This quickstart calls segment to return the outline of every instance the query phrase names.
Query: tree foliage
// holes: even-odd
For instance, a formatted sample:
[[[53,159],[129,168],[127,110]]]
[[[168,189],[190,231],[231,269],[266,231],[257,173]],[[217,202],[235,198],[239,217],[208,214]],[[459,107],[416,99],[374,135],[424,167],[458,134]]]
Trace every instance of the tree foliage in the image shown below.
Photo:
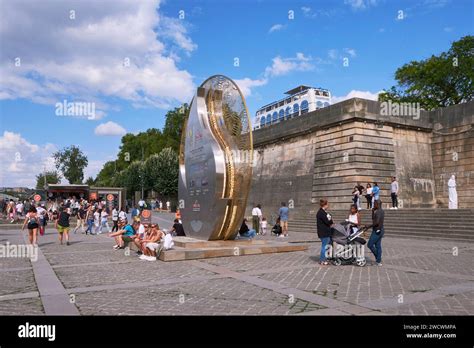
[[[472,100],[474,95],[474,36],[466,36],[451,44],[452,45],[448,52],[443,52],[437,56],[433,55],[427,59],[419,61],[413,61],[404,65],[396,71],[395,78],[398,82],[397,86],[393,86],[387,91],[379,95],[379,101],[389,101],[419,103],[423,109],[429,110],[465,102]]]
[[[100,171],[96,177],[95,181],[95,185],[99,186],[100,187],[106,187],[115,186],[114,183],[114,176],[116,173],[116,166],[115,161],[109,161],[104,164],[104,165],[101,171]]]
[[[85,184],[90,185],[88,186],[93,186],[95,185],[95,181],[93,177],[88,177],[86,181],[85,180]]]
[[[36,177],[36,189],[44,189],[45,179],[46,176],[46,183],[49,184],[56,184],[60,183],[61,179],[61,175],[55,170],[51,170],[53,171],[47,171],[43,173],[38,174]]]
[[[189,111],[189,107],[186,103],[181,106],[167,112],[165,124],[162,130],[151,128],[146,131],[135,134],[129,133],[122,137],[119,153],[115,161],[106,162],[94,181],[96,186],[110,186],[125,187],[130,198],[135,190],[140,192],[143,178],[143,186],[145,191],[153,190],[162,195],[171,196],[177,194],[179,172],[178,167],[178,155],[185,118]]]
[[[176,108],[167,112],[165,124],[162,131],[155,128],[151,128],[143,132],[136,134],[129,133],[122,137],[120,148],[116,162],[116,170],[120,171],[128,167],[134,161],[143,161],[152,155],[158,153],[166,147],[170,147],[177,152],[179,151],[181,136],[185,118],[189,110],[188,104],[183,104],[183,106]],[[109,176],[110,172],[107,172],[100,176]]]
[[[56,167],[69,182],[71,184],[82,184],[84,176],[84,169],[88,166],[88,161],[87,157],[83,154],[79,147],[72,145],[54,153],[53,156],[55,163]]]
[[[178,158],[178,154],[170,147],[164,149],[158,154],[153,155],[147,159],[144,165],[145,177],[145,182],[148,189],[152,189],[162,195],[168,197],[176,195],[178,190],[179,165]]]

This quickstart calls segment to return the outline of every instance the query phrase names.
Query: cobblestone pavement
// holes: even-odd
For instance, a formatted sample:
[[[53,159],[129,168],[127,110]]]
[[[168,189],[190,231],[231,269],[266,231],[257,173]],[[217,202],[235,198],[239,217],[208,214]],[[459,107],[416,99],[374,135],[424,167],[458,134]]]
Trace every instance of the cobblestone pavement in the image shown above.
[[[360,315],[474,315],[474,244],[466,243],[414,240],[388,237],[383,240],[383,267],[374,266],[372,254],[368,253],[369,264],[364,267],[351,266],[320,266],[317,261],[320,245],[314,233],[291,234],[284,242],[307,243],[309,251],[219,258],[203,260],[171,262],[141,262],[133,252],[128,256],[122,251],[112,251],[113,241],[105,235],[89,236],[79,233],[71,235],[71,246],[58,245],[56,230],[49,228],[45,236],[40,237],[38,258],[36,262],[24,257],[0,257],[0,315],[80,314],[85,315]],[[25,244],[26,232],[0,229],[0,244]],[[166,228],[172,219],[172,214],[161,213],[154,216],[154,220]],[[267,235],[256,238],[269,239],[275,238]]]

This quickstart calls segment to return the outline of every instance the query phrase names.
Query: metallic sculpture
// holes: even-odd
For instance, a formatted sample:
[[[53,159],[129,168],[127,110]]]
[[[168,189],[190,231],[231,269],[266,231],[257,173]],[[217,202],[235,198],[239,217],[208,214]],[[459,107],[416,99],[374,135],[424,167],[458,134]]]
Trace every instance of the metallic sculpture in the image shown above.
[[[199,87],[191,103],[189,114],[186,121],[181,142],[180,162],[179,199],[183,223],[187,235],[196,238],[208,240],[227,240],[235,238],[243,219],[252,177],[253,146],[250,119],[243,95],[235,83],[225,76],[217,75],[209,78]]]

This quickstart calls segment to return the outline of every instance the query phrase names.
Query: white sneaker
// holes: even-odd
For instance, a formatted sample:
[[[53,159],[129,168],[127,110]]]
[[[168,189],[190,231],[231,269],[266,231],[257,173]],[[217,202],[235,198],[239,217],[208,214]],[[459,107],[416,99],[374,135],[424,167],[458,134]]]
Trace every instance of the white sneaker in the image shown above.
[[[152,256],[147,256],[145,260],[150,261],[156,261],[156,257]]]
[[[139,259],[142,260],[146,260],[147,256],[143,254],[140,256],[139,255]]]

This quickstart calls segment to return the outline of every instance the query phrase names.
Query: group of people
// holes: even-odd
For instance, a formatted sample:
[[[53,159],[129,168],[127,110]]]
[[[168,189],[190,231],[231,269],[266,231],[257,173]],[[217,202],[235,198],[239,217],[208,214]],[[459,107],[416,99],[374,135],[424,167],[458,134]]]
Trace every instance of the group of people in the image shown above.
[[[167,233],[159,230],[158,225],[154,224],[145,225],[141,223],[139,216],[133,217],[131,225],[128,222],[128,218],[125,211],[114,206],[107,205],[105,201],[88,201],[84,199],[76,200],[74,197],[62,200],[51,200],[46,203],[38,204],[33,201],[29,203],[27,212],[23,223],[22,230],[28,229],[30,243],[37,247],[38,234],[43,235],[48,221],[53,221],[55,227],[58,233],[60,244],[70,245],[70,234],[71,228],[74,235],[79,230],[83,233],[93,235],[101,234],[105,228],[110,236],[114,237],[116,241],[116,248],[120,248],[131,240],[126,238],[131,235],[138,237],[133,241],[143,252],[144,257],[156,257],[156,251],[151,250],[153,244],[147,246],[146,243],[156,243]],[[180,220],[176,218],[169,235],[185,236],[184,230]],[[76,225],[73,229],[70,221],[73,216],[76,220]],[[137,225],[136,232],[132,232]],[[112,227],[108,224],[112,221]],[[149,249],[144,250],[145,246]]]
[[[8,201],[1,199],[0,202],[0,213],[3,218],[8,219],[12,223],[21,220],[25,216],[28,211],[30,207],[30,202],[26,200],[24,201],[19,200],[15,202],[12,198]]]
[[[321,265],[328,265],[327,254],[328,247],[332,244],[331,238],[333,234],[333,229],[335,224],[329,211],[329,203],[327,199],[320,199],[320,208],[317,213],[316,217],[317,227],[317,232],[318,236],[321,241],[321,248],[319,260]],[[372,211],[372,224],[363,227],[367,229],[373,228],[368,243],[368,247],[374,255],[377,266],[382,266],[382,239],[384,235],[384,218],[385,214],[383,209],[381,199],[374,200]],[[353,233],[357,232],[362,225],[358,207],[355,205],[351,205],[350,212],[347,220],[353,227]]]
[[[150,261],[156,261],[158,252],[161,246],[161,242],[165,240],[166,233],[160,229],[158,224],[142,224],[139,219],[134,219],[131,224],[126,224],[120,221],[119,230],[113,233],[109,233],[109,237],[114,238],[116,244],[112,247],[116,250],[124,249],[131,243],[136,244],[138,251],[141,260]]]
[[[266,235],[268,227],[268,223],[267,218],[263,216],[261,204],[255,204],[252,210],[252,229],[249,228],[247,224],[248,222],[246,218],[243,221],[241,227],[239,231],[239,236],[247,238],[253,238],[257,235]],[[285,202],[282,202],[278,212],[278,216],[276,222],[271,231],[275,235],[281,238],[288,237],[288,230],[289,208],[287,207]]]
[[[149,205],[144,199],[140,199],[138,202],[138,206],[133,207],[137,208],[141,211],[145,209],[151,208],[151,210],[156,210],[163,211],[165,206],[166,206],[166,211],[171,211],[171,202],[167,200],[164,204],[161,200],[153,199],[150,200]]]
[[[366,209],[373,209],[375,201],[379,200],[381,192],[380,188],[377,182],[373,182],[373,186],[371,183],[367,183],[366,187],[364,187],[358,183],[352,190],[352,201],[354,205],[356,205],[357,209],[360,210],[364,209],[361,202],[363,196],[366,200]],[[392,205],[391,209],[398,209],[398,205],[399,185],[397,180],[394,175],[391,179],[391,195]]]

